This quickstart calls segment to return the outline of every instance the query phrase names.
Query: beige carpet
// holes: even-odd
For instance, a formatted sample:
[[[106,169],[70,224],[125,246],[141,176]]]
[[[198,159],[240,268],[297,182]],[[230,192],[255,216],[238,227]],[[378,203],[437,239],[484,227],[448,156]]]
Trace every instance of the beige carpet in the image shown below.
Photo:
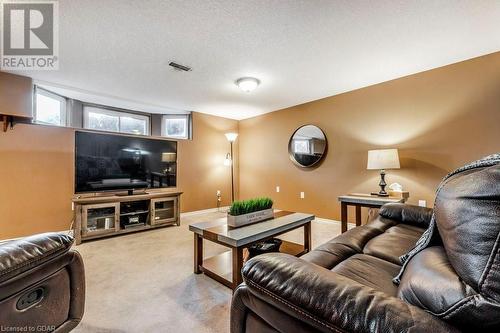
[[[76,247],[84,259],[86,275],[86,302],[84,319],[74,332],[139,332],[143,333],[156,332],[229,332],[229,311],[232,293],[230,289],[203,275],[193,275],[193,234],[187,229],[190,223],[203,221],[223,216],[223,213],[209,213],[182,217],[180,227],[170,227],[84,243]],[[340,234],[340,223],[326,220],[315,220],[312,225],[313,248]],[[205,241],[205,257],[227,251],[227,248]],[[302,242],[302,228],[284,235],[283,239]]]

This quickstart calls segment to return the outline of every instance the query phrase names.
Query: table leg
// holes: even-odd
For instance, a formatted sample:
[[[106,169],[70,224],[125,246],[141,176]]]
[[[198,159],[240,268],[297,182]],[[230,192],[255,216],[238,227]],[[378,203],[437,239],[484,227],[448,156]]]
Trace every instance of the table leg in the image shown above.
[[[356,222],[356,226],[361,226],[361,206],[357,205],[355,206]]]
[[[343,233],[347,231],[347,204],[343,202],[341,202],[341,233]]]
[[[311,237],[311,222],[308,222],[308,223],[304,225],[304,252],[308,253],[311,249],[311,242],[312,244]]]
[[[240,247],[236,248],[232,248],[232,273],[233,291],[237,286],[242,283],[242,276],[241,272],[243,264],[243,247]]]
[[[197,274],[201,274],[202,272],[201,268],[203,263],[203,239],[199,234],[195,233],[194,234],[194,273]]]

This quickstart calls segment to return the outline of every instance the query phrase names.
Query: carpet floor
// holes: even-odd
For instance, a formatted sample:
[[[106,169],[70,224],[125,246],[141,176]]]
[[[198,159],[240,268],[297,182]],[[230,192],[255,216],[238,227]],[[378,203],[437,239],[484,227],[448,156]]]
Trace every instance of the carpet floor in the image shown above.
[[[205,276],[193,274],[193,234],[188,229],[189,224],[223,217],[224,213],[213,212],[182,217],[180,227],[169,227],[84,243],[75,247],[81,254],[85,263],[86,285],[86,301],[84,318],[74,332],[100,332],[105,333],[138,332],[145,333],[168,332],[229,333],[229,315],[232,290]],[[340,234],[340,222],[316,219],[312,224],[312,248]],[[214,243],[205,241],[204,246],[205,258],[229,250]],[[279,238],[302,243],[303,238],[302,228],[286,234]]]

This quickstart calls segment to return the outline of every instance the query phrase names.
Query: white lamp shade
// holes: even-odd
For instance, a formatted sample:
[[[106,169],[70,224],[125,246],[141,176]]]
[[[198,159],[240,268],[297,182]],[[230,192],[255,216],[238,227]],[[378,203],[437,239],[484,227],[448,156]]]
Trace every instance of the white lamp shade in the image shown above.
[[[395,169],[399,169],[400,165],[398,151],[397,149],[381,149],[377,150],[368,150],[368,156],[367,169],[370,170]]]
[[[228,141],[230,142],[234,142],[238,136],[238,133],[226,133],[225,135]]]
[[[170,163],[175,162],[176,162],[176,153],[162,153],[162,162]]]

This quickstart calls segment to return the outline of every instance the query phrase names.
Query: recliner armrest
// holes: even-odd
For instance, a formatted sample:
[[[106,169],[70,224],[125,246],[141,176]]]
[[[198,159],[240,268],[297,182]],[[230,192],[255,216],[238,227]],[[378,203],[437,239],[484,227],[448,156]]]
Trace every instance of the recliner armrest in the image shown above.
[[[5,281],[12,277],[22,273],[42,264],[69,251],[73,243],[73,238],[67,234],[59,233],[44,233],[16,240],[0,243],[0,283]]]
[[[275,253],[255,257],[247,262],[243,268],[243,278],[252,295],[268,303],[289,315],[299,319],[317,330],[325,332],[372,332],[376,331],[391,332],[413,331],[414,330],[432,332],[454,332],[456,329],[422,310],[403,301],[358,283],[324,268],[286,254]],[[259,315],[265,318],[266,314],[258,313],[258,309],[250,309]],[[233,333],[239,330],[235,327]]]
[[[386,218],[398,221],[402,223],[417,226],[422,228],[426,228],[429,226],[433,213],[433,209],[429,208],[412,205],[405,204],[401,203],[389,203],[382,206],[379,212],[379,215]]]

